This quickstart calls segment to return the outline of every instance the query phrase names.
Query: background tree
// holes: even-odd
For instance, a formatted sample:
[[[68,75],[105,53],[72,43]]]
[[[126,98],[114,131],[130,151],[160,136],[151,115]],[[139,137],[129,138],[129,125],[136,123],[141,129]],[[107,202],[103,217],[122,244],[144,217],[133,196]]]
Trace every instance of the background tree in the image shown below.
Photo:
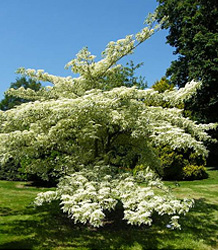
[[[172,62],[170,68],[167,70],[166,75],[175,84],[180,87],[184,86],[185,83],[193,79],[202,81],[202,86],[192,98],[186,102],[185,107],[186,110],[190,110],[192,118],[200,122],[218,122],[218,62],[218,19],[217,0],[158,0],[159,4],[158,8],[157,8],[159,21],[164,15],[169,18],[163,23],[162,28],[169,30],[169,34],[167,37],[167,41],[171,46],[175,47],[175,54],[178,54],[178,59]],[[216,149],[217,145],[210,145],[211,157],[210,156],[211,161],[217,162],[218,156]],[[210,132],[218,139],[218,132]]]
[[[162,93],[167,90],[173,90],[174,86],[173,84],[170,84],[170,82],[166,77],[162,77],[160,80],[155,82],[152,86],[152,88],[160,93]]]
[[[168,17],[161,27],[169,30],[169,34],[167,37],[167,43],[176,48],[174,53],[179,55],[178,59],[172,63],[170,68],[167,71],[167,76],[171,77],[172,82],[180,87],[182,87],[189,81],[193,79],[198,80],[202,80],[205,84],[214,82],[217,80],[218,66],[218,53],[217,49],[218,41],[218,18],[217,1],[213,0],[158,0],[159,4],[157,11],[160,20],[164,15]]]
[[[25,89],[29,88],[35,91],[39,91],[41,87],[42,87],[40,82],[36,82],[35,80],[29,78],[28,80],[26,77],[16,78],[16,82],[10,84],[10,88],[17,89],[21,87],[22,87]],[[1,100],[0,105],[0,110],[6,111],[14,107],[15,106],[22,104],[20,103],[28,102],[28,100],[21,98],[12,96],[5,93],[5,95],[3,99]]]

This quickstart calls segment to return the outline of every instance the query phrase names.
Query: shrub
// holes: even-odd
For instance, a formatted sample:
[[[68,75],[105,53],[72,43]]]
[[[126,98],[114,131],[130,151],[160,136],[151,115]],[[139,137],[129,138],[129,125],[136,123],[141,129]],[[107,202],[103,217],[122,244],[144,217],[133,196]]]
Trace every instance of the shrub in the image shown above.
[[[20,161],[18,161],[13,158],[9,158],[5,164],[1,164],[0,167],[0,180],[15,181],[30,181],[34,183],[34,185],[44,186],[48,186],[48,187],[52,186],[56,186],[58,180],[61,176],[61,171],[57,172],[55,176],[54,175],[55,172],[48,169],[48,170],[45,175],[38,173],[36,174],[31,168],[37,163],[32,159],[27,159],[23,157]]]
[[[201,165],[202,166],[192,165],[188,165],[183,168],[183,176],[185,180],[192,180],[203,179],[208,177],[208,175],[206,171],[206,168],[205,167]]]
[[[140,165],[136,165],[132,171],[132,172],[134,176],[137,175],[138,172],[146,170],[148,167],[148,165],[142,164],[138,164]],[[160,166],[158,164],[155,168],[153,165],[153,168],[152,168],[155,173],[159,176],[161,176],[159,177],[163,176],[163,172]]]
[[[0,167],[0,180],[15,181],[22,181],[27,180],[27,175],[21,172],[20,171],[20,164],[16,162],[15,162],[12,158],[7,161],[7,164],[1,164]]]
[[[137,172],[145,170],[147,168],[142,164],[140,165],[135,166],[135,168],[133,170],[133,175],[136,175],[137,173]]]
[[[195,166],[201,168],[205,166],[206,165],[206,161],[204,157],[195,153],[190,150],[173,150],[169,147],[167,146],[163,146],[165,147],[158,147],[158,155],[161,163],[162,171],[159,172],[160,176],[165,180],[179,180],[190,179],[188,176],[184,175],[184,168],[187,166]],[[204,175],[198,175],[198,179],[204,178],[206,177],[205,173]],[[206,173],[206,170],[203,171]]]

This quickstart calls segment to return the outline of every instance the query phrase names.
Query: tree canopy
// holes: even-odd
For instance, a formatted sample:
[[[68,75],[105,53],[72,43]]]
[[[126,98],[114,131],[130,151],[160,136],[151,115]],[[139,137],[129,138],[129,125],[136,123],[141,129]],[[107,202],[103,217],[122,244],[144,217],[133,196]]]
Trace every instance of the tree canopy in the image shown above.
[[[6,163],[11,157],[18,160],[32,161],[27,166],[27,170],[47,176],[48,172],[59,173],[63,175],[56,190],[38,194],[36,201],[37,205],[54,200],[59,200],[63,211],[67,213],[76,222],[88,223],[97,227],[104,224],[105,210],[115,209],[118,200],[123,204],[125,220],[132,225],[151,224],[154,212],[160,215],[168,214],[171,218],[171,224],[174,229],[180,227],[178,223],[179,215],[184,214],[192,207],[194,201],[185,199],[181,201],[174,198],[163,184],[150,168],[155,169],[159,163],[154,149],[160,145],[167,145],[173,149],[178,148],[186,149],[190,148],[198,154],[207,156],[208,152],[202,141],[212,140],[207,133],[208,129],[214,128],[215,124],[197,124],[189,119],[183,117],[181,109],[175,107],[192,96],[201,85],[201,83],[192,81],[179,90],[167,91],[160,93],[152,89],[141,89],[136,86],[130,87],[123,86],[119,87],[105,88],[105,79],[109,79],[122,66],[116,63],[121,58],[133,52],[136,47],[150,37],[161,26],[157,25],[153,29],[153,21],[148,26],[134,36],[130,35],[123,39],[108,44],[102,55],[102,59],[96,62],[95,57],[85,48],[78,53],[76,58],[69,62],[66,67],[79,74],[78,78],[53,76],[41,70],[19,68],[18,72],[38,81],[50,82],[54,85],[36,91],[22,88],[9,90],[8,94],[32,101],[25,103],[5,112],[0,111],[0,154],[1,164]],[[124,169],[131,169],[138,165],[143,165],[145,169],[134,174]],[[165,108],[161,107],[163,102],[170,104]],[[144,183],[144,188],[140,187],[138,183]]]

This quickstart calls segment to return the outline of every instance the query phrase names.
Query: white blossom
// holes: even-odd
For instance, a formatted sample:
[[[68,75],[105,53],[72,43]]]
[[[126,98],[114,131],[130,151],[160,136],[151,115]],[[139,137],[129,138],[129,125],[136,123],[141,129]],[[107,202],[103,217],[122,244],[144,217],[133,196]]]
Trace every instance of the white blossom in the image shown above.
[[[151,89],[140,90],[136,88],[119,87],[106,91],[103,84],[104,77],[113,75],[120,66],[116,64],[121,58],[133,52],[137,46],[152,35],[160,26],[153,27],[154,16],[150,16],[149,26],[135,35],[130,35],[115,42],[109,42],[102,54],[102,59],[95,62],[95,57],[85,48],[78,53],[76,58],[70,61],[66,66],[71,68],[74,73],[79,73],[78,77],[63,77],[50,75],[42,70],[36,70],[20,68],[18,72],[39,81],[49,82],[53,84],[38,91],[23,88],[9,90],[8,94],[32,101],[18,106],[5,112],[0,111],[0,164],[6,164],[11,158],[18,162],[24,159],[31,162],[26,168],[27,172],[40,174],[46,178],[49,167],[54,177],[57,172],[64,176],[60,181],[55,191],[39,193],[35,201],[35,205],[41,205],[46,202],[59,199],[62,210],[70,216],[75,222],[88,223],[96,227],[103,226],[105,217],[105,211],[115,209],[118,201],[123,204],[125,220],[132,225],[151,224],[153,212],[163,215],[167,214],[172,217],[171,224],[173,228],[179,228],[178,215],[187,213],[193,204],[192,200],[181,201],[174,198],[156,175],[148,168],[134,175],[130,172],[120,172],[120,167],[125,168],[137,156],[142,165],[154,168],[158,163],[154,148],[160,145],[168,145],[172,148],[192,149],[196,153],[206,156],[208,152],[202,141],[212,140],[206,131],[215,128],[217,124],[198,124],[182,116],[182,110],[176,107],[195,93],[196,89],[200,88],[201,83],[191,82],[181,89],[160,93]],[[170,104],[165,108],[161,106],[163,102]],[[143,187],[139,186],[143,182]]]

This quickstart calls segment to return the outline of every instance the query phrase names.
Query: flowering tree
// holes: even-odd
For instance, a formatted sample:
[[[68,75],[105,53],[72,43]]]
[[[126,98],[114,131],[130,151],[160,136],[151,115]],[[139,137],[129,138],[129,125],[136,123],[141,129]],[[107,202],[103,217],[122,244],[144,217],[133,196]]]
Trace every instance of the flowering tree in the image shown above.
[[[116,87],[110,88],[104,84],[111,84],[104,79],[113,79],[112,75],[119,69],[120,65],[116,64],[119,59],[128,54],[132,53],[136,47],[150,37],[160,26],[152,27],[152,21],[148,26],[134,36],[130,35],[116,42],[110,42],[102,53],[103,59],[97,62],[86,47],[78,53],[76,58],[69,62],[66,67],[79,74],[78,78],[53,76],[41,70],[36,70],[20,68],[18,72],[38,81],[50,82],[54,85],[43,88],[36,92],[30,89],[10,89],[8,93],[31,101],[8,111],[0,113],[0,154],[1,164],[6,164],[9,158],[28,161],[27,170],[35,173],[39,173],[46,178],[48,172],[56,173],[61,172],[64,176],[60,180],[56,190],[38,194],[35,202],[37,206],[53,200],[59,200],[63,210],[76,222],[88,223],[97,227],[103,225],[105,215],[104,211],[114,209],[118,201],[122,202],[124,209],[124,219],[131,224],[152,224],[151,216],[155,211],[160,215],[167,214],[172,216],[171,223],[174,228],[179,227],[178,220],[180,214],[185,214],[193,204],[192,200],[176,200],[149,167],[153,167],[159,164],[154,149],[157,145],[168,145],[172,148],[191,148],[198,154],[207,155],[207,151],[202,142],[211,138],[205,131],[214,127],[216,125],[198,125],[182,115],[182,110],[175,107],[191,96],[201,84],[194,82],[188,83],[183,89],[159,93],[152,89],[143,90],[136,87]],[[120,167],[133,167],[142,164],[147,168],[134,174],[121,172]],[[161,107],[163,102],[168,102],[168,108]],[[141,188],[138,183],[145,183]]]

